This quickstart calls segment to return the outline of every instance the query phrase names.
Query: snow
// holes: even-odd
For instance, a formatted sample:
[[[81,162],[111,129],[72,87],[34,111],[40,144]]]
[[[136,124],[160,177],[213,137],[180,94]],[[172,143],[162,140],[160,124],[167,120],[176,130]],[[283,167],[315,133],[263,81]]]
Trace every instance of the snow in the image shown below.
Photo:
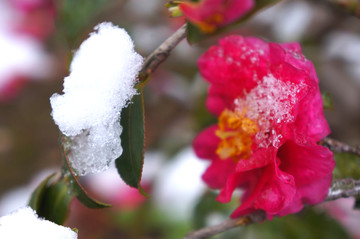
[[[77,234],[69,228],[64,227],[56,224],[52,222],[38,218],[34,210],[29,207],[25,207],[19,209],[11,214],[4,216],[0,218],[0,239],[18,239],[22,238],[33,239],[77,239]]]
[[[79,175],[84,175],[90,173],[96,173],[106,170],[111,162],[121,155],[122,151],[120,136],[122,128],[119,122],[121,111],[136,93],[134,86],[136,82],[136,77],[141,67],[144,58],[134,51],[134,44],[125,30],[106,22],[95,27],[95,32],[91,33],[89,38],[82,43],[79,50],[75,54],[70,67],[70,75],[64,78],[64,84],[63,95],[55,94],[50,98],[53,119],[63,134],[70,138],[70,143],[65,145],[70,162]]]
[[[294,106],[301,90],[305,86],[301,84],[297,84],[289,82],[284,82],[274,77],[274,76],[270,74],[264,77],[260,83],[246,95],[245,99],[235,99],[236,110],[240,112],[244,112],[246,117],[257,122],[260,129],[256,135],[256,139],[261,147],[267,147],[271,144],[277,148],[282,135],[277,133],[273,126],[292,122],[295,120],[293,110],[294,110]]]

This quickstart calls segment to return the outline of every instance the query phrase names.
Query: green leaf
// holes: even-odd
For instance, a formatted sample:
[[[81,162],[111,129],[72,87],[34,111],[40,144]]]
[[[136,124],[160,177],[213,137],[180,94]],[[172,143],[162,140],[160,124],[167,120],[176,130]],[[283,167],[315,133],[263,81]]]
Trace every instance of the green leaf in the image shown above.
[[[349,178],[360,179],[360,157],[349,153],[334,153],[334,158],[336,162],[336,166],[333,172],[334,179]]]
[[[41,183],[38,187],[33,193],[29,202],[29,206],[35,210],[39,216],[55,223],[61,225],[64,223],[68,215],[71,199],[72,201],[73,197],[69,192],[67,185],[63,181],[51,182],[55,177],[55,174],[52,174]]]
[[[188,21],[187,28],[187,39],[190,44],[193,44],[207,39],[210,37],[218,35],[224,33],[238,25],[241,24],[248,19],[261,10],[265,7],[274,4],[280,0],[256,0],[256,2],[254,8],[247,14],[241,18],[234,22],[228,25],[223,27],[219,27],[215,32],[209,33],[205,33],[202,31],[196,26],[189,22]]]
[[[323,102],[323,106],[324,110],[331,110],[335,109],[333,107],[333,103],[331,95],[327,92],[322,92],[321,94]]]
[[[123,148],[123,152],[121,156],[116,159],[116,167],[121,177],[125,183],[132,187],[140,189],[140,184],[141,178],[144,159],[144,109],[142,87],[139,93],[133,97],[132,102],[127,108],[123,109],[121,116],[121,124],[123,128],[123,131],[121,135],[121,140]]]
[[[90,197],[84,188],[82,187],[74,173],[73,169],[71,168],[70,163],[67,158],[68,157],[65,157],[65,161],[64,168],[65,172],[64,173],[65,177],[65,181],[71,190],[71,193],[85,206],[89,208],[96,209],[111,207],[111,205],[109,204],[104,203]]]
[[[36,211],[40,210],[44,195],[49,180],[55,176],[55,173],[49,176],[39,184],[39,186],[35,189],[30,198],[29,204],[28,205],[33,209]]]

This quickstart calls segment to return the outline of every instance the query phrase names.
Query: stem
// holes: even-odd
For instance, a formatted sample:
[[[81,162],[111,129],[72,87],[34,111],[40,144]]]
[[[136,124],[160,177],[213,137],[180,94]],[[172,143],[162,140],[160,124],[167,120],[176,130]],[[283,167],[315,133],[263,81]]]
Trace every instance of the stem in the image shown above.
[[[236,227],[241,226],[245,226],[250,224],[257,223],[264,221],[266,219],[266,215],[264,211],[258,211],[254,212],[246,216],[234,219],[227,220],[217,225],[211,226],[195,231],[189,233],[182,239],[201,239],[209,237],[229,230]]]
[[[171,52],[177,45],[180,41],[184,39],[186,35],[186,24],[185,24],[179,28],[176,32],[167,39],[153,52],[146,58],[142,68],[139,74],[139,82],[141,83],[147,80],[148,77],[156,70],[159,65],[167,59]]]
[[[354,147],[344,143],[328,137],[325,137],[321,142],[322,145],[329,148],[331,151],[335,152],[346,153],[350,153],[360,156],[360,146],[358,146]]]

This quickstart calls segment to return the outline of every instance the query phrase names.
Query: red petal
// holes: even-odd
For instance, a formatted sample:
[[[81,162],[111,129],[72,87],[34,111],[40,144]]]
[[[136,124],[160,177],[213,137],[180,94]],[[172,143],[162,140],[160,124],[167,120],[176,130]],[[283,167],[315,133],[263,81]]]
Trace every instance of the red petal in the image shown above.
[[[242,172],[251,170],[257,168],[263,167],[269,164],[269,163],[273,163],[276,157],[276,149],[273,147],[270,147],[266,148],[262,148],[258,149],[253,152],[252,151],[251,157],[247,159],[243,159],[239,160],[236,166],[236,171],[238,172]]]
[[[233,218],[239,217],[250,211],[254,211],[260,209],[265,211],[269,217],[277,214],[291,203],[296,193],[295,184],[292,176],[286,173],[279,170],[275,164],[273,164],[266,167],[263,174],[256,184],[256,187],[253,193],[235,210],[231,216]]]
[[[327,195],[328,194],[328,190],[331,184],[332,180],[332,174],[328,174],[330,175],[327,175],[323,178],[314,182],[314,183],[308,185],[304,185],[298,188],[295,196],[294,199],[291,204],[280,212],[277,216],[284,216],[288,214],[300,212],[304,206],[304,204],[311,205],[319,203],[323,201]]]
[[[213,160],[211,164],[203,175],[202,177],[205,182],[211,187],[214,188],[220,188],[224,187],[229,176],[230,175],[234,172],[236,163],[230,159],[226,160],[217,159]]]
[[[315,182],[321,179],[325,176],[331,174],[331,173],[335,166],[335,161],[333,160],[333,156],[332,152],[328,149],[322,146],[318,145],[303,146],[297,144],[292,141],[287,141],[284,145],[280,147],[277,155],[281,162],[280,167],[281,170],[290,174],[294,176],[297,187],[311,183]]]
[[[198,157],[206,159],[210,159],[217,158],[216,150],[220,141],[220,139],[215,135],[215,131],[218,129],[218,125],[213,125],[204,130],[200,133],[198,135],[195,139],[193,143],[193,147],[195,152]]]

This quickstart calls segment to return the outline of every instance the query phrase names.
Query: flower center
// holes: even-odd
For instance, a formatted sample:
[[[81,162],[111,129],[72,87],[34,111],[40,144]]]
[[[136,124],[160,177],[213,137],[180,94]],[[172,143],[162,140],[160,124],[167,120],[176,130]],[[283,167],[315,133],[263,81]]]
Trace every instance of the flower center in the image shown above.
[[[245,112],[233,111],[226,109],[220,114],[219,120],[219,128],[216,132],[216,134],[221,140],[216,151],[220,158],[223,159],[231,158],[235,161],[248,158],[251,154],[252,136],[258,131],[257,124],[252,120],[246,117],[245,116]]]
[[[214,14],[206,18],[204,21],[198,22],[198,24],[197,24],[202,31],[206,33],[213,33],[216,29],[217,25],[223,22],[224,18],[221,14],[217,13]]]

